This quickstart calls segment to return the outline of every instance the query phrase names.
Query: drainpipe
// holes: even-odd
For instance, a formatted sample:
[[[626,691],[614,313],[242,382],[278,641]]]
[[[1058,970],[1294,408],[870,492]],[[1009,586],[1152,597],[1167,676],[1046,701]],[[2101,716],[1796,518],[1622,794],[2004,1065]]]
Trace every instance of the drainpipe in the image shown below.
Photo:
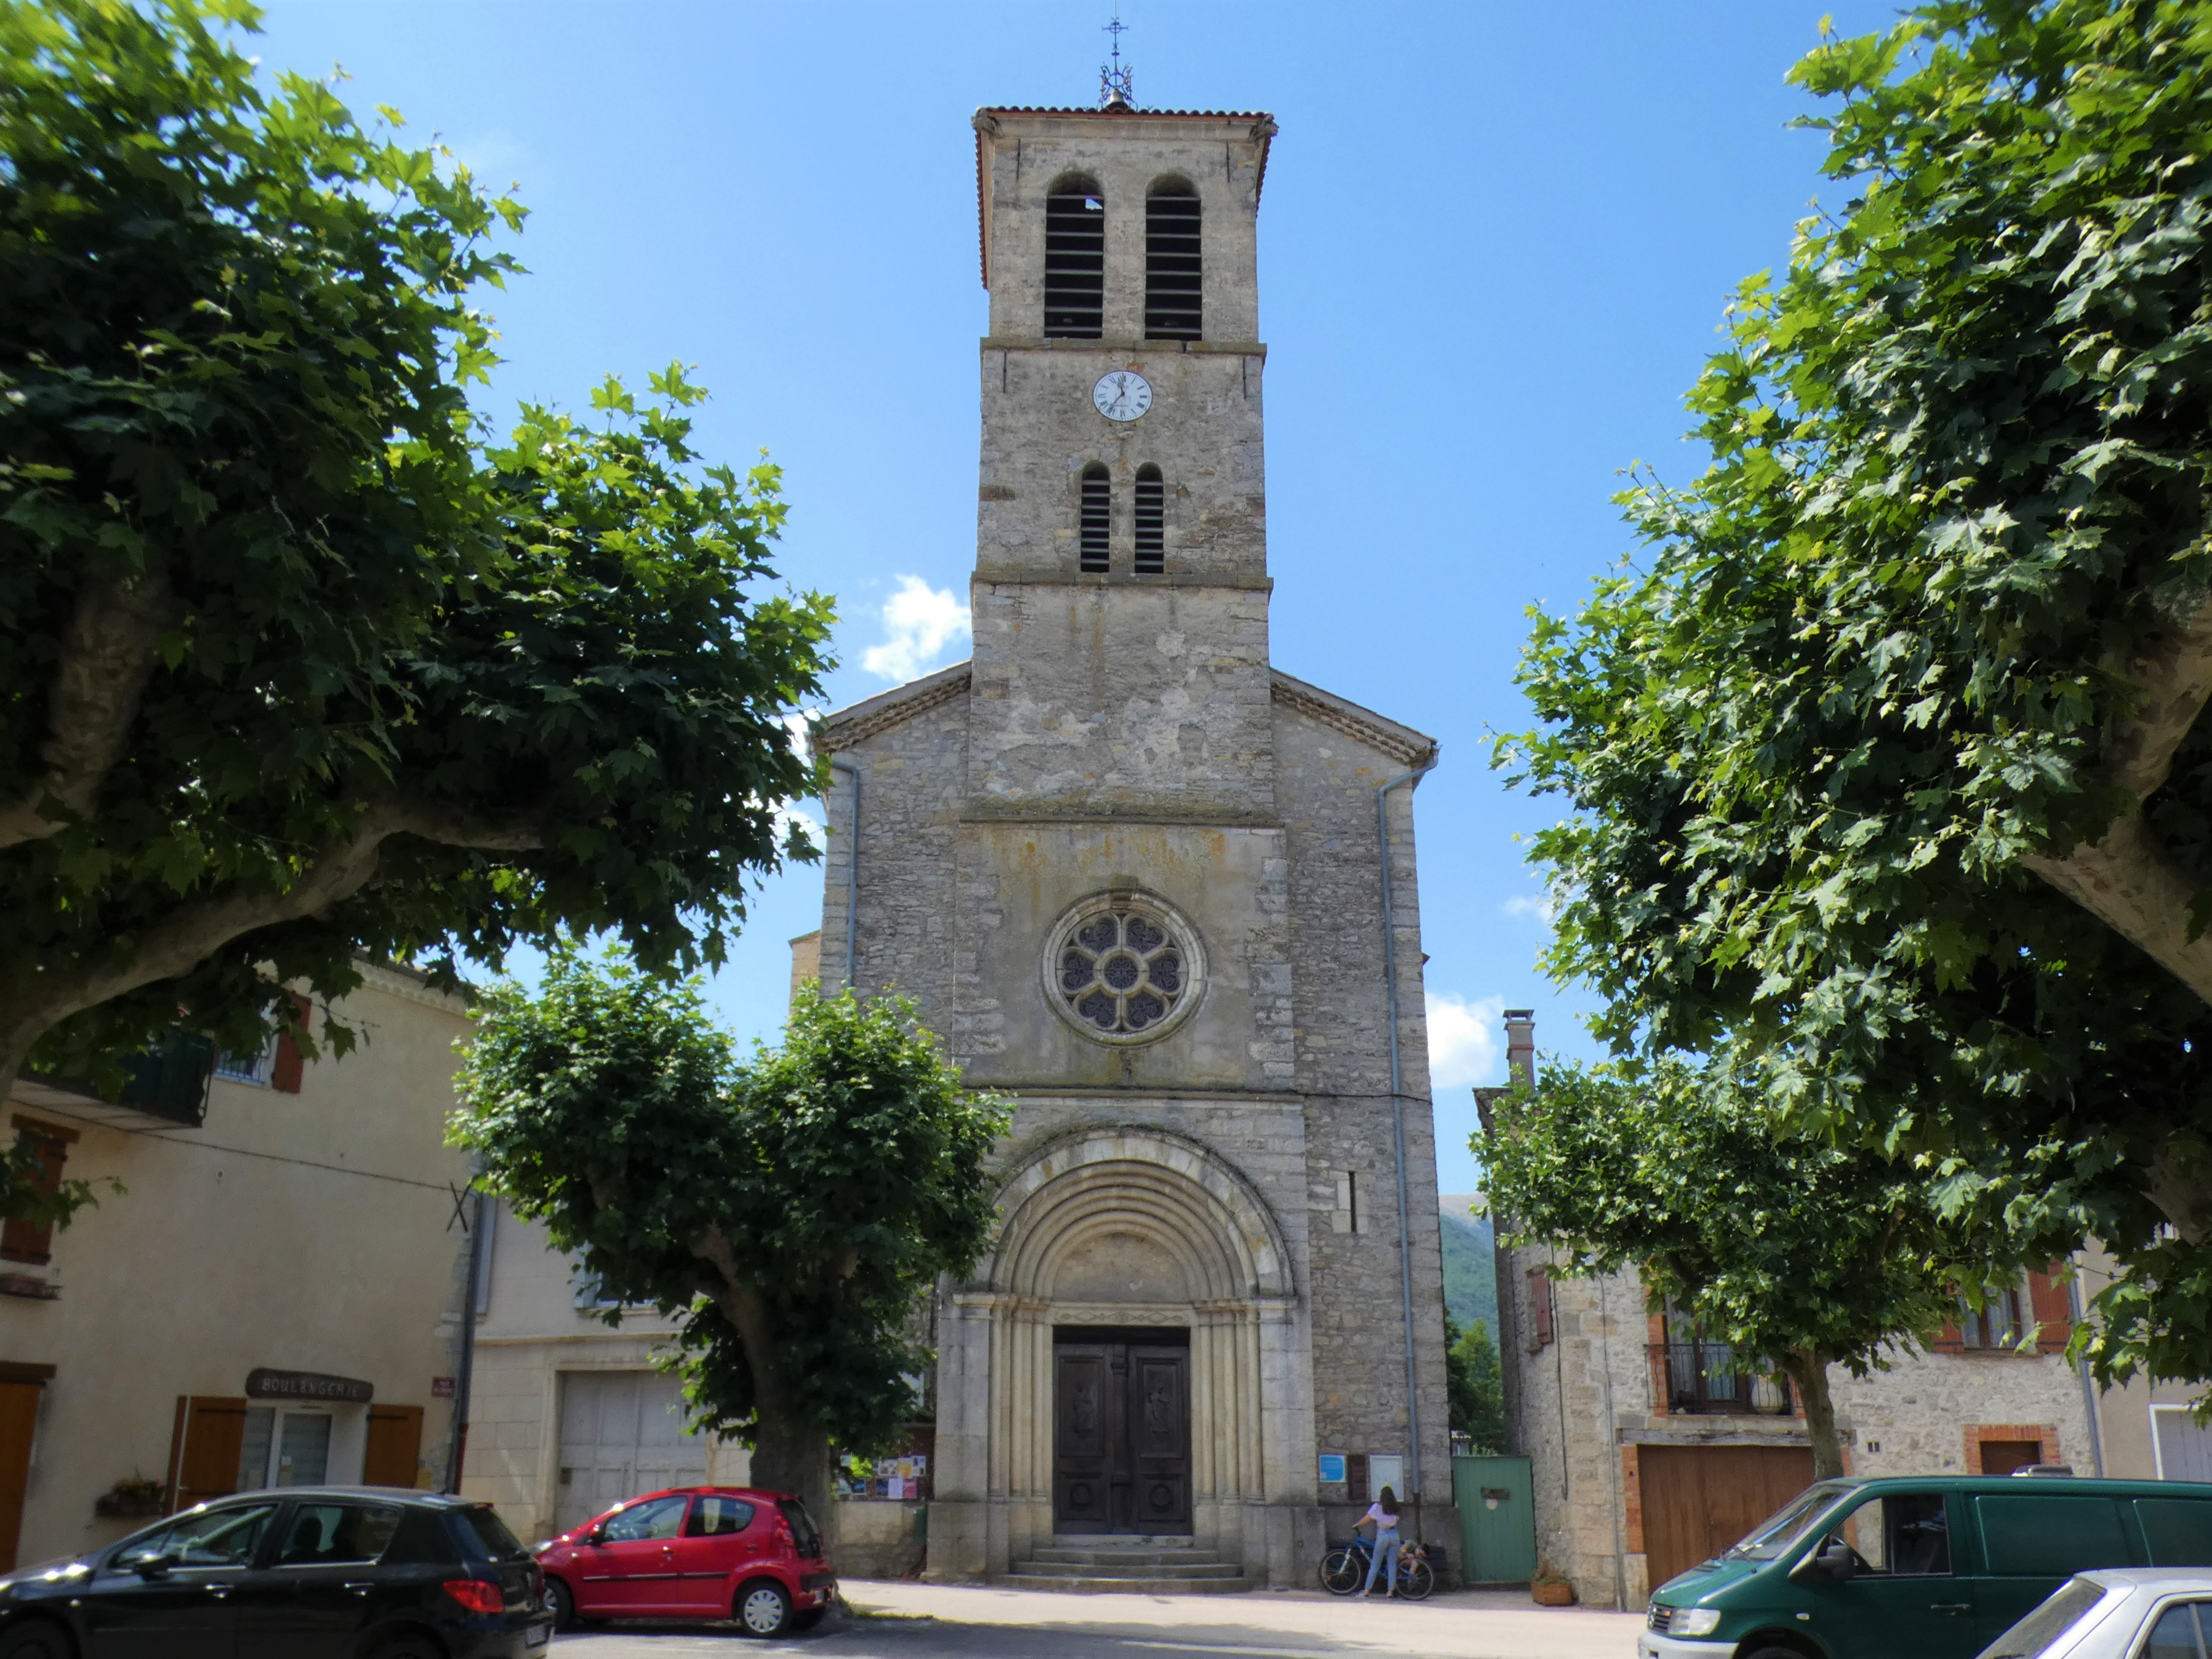
[[[1377,786],[1376,792],[1381,875],[1381,913],[1384,958],[1390,1090],[1393,1109],[1400,1243],[1405,1363],[1409,1416],[1408,1493],[1415,1501],[1417,1540],[1420,1537],[1421,1455],[1410,1257],[1410,1231],[1395,951],[1387,805],[1389,792],[1402,784],[1413,783],[1437,763],[1433,757],[1424,765]]]
[[[2088,1358],[2084,1354],[2078,1364],[2094,1473],[2098,1479],[2105,1476],[2105,1461],[2102,1449],[2099,1406]],[[2074,1324],[2078,1327],[2084,1321],[2085,1312],[2080,1285],[2081,1264],[2076,1261],[2075,1274],[2068,1279],[2069,1311]]]
[[[486,1224],[489,1194],[478,1191],[470,1243],[468,1277],[461,1305],[461,1340],[453,1406],[452,1439],[445,1491],[458,1495],[462,1480],[470,1422],[477,1299],[484,1267],[483,1254],[488,1230]]]
[[[845,950],[845,989],[856,993],[856,961],[859,828],[860,820],[861,777],[856,766],[832,759],[829,763],[832,771],[851,777],[853,809],[850,832],[851,842],[848,853],[847,905]]]

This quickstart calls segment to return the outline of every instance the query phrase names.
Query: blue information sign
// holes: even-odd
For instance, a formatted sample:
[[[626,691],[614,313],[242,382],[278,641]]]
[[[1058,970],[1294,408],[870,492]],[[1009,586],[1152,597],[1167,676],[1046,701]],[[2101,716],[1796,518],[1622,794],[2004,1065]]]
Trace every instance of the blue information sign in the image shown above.
[[[1321,1454],[1318,1460],[1319,1479],[1322,1483],[1344,1483],[1347,1478],[1345,1455],[1340,1454]]]

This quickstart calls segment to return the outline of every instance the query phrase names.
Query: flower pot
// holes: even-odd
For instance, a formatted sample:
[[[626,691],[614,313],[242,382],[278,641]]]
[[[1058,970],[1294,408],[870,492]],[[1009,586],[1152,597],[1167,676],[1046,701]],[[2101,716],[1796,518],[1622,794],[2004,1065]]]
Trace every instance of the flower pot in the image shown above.
[[[1563,1577],[1534,1579],[1531,1583],[1531,1595],[1536,1604],[1547,1606],[1572,1606],[1575,1597],[1571,1582]]]
[[[161,1516],[165,1509],[162,1494],[120,1494],[112,1492],[100,1494],[96,1498],[94,1506],[96,1516],[105,1518],[154,1518]]]

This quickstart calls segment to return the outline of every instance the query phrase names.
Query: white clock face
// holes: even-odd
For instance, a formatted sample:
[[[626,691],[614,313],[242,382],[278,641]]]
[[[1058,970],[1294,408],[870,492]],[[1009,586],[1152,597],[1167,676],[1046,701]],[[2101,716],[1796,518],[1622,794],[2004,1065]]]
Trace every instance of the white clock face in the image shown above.
[[[1102,416],[1116,422],[1132,422],[1142,416],[1152,404],[1152,390],[1143,376],[1133,371],[1111,371],[1097,380],[1093,391],[1093,403]]]

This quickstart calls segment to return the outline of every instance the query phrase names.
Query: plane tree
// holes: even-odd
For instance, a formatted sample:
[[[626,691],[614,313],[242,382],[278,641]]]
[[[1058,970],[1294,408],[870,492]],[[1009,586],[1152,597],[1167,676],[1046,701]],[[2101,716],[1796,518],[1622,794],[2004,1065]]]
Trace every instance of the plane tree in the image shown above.
[[[642,398],[610,380],[583,417],[531,405],[499,433],[468,402],[495,364],[490,320],[476,304],[520,270],[497,240],[521,228],[523,210],[441,155],[358,125],[326,85],[287,74],[264,84],[237,42],[257,18],[244,0],[0,0],[0,1084],[27,1065],[115,1084],[124,1063],[173,1024],[246,1051],[299,1017],[289,986],[327,1003],[358,983],[357,959],[494,960],[512,943],[606,929],[658,970],[716,960],[743,916],[747,878],[811,851],[777,811],[817,781],[785,717],[817,694],[831,613],[826,599],[780,591],[768,555],[784,514],[775,470],[709,465],[691,428],[702,391],[673,367]],[[35,1170],[17,1158],[0,1211],[30,1201]]]
[[[617,1324],[622,1304],[652,1306],[677,1323],[678,1356],[696,1424],[750,1443],[754,1484],[795,1492],[828,1523],[831,1449],[866,1455],[889,1450],[919,1404],[910,1379],[929,1364],[915,1316],[941,1274],[966,1275],[988,1243],[995,1213],[986,1159],[1011,1116],[997,1098],[963,1091],[957,1070],[901,999],[823,998],[810,984],[794,1000],[783,1042],[744,1059],[704,1012],[696,981],[663,982],[617,956],[605,963],[568,948],[555,952],[537,995],[506,984],[486,998],[462,1075],[453,1139],[481,1157],[483,1182],[594,1276]]]
[[[1801,224],[1785,271],[1746,283],[1689,403],[1711,464],[1686,487],[1644,473],[1622,501],[1646,546],[1569,618],[1540,617],[1522,672],[1543,725],[1504,751],[1530,787],[1564,795],[1576,811],[1535,843],[1564,903],[1548,966],[1602,993],[1601,1032],[1620,1052],[1706,1054],[1796,1127],[1928,1156],[1952,1214],[2035,1231],[2056,1255],[2094,1233],[2126,1265],[2095,1355],[2106,1375],[2212,1376],[2212,1327],[2200,1289],[2212,1264],[2212,556],[2206,486],[2212,463],[2212,25],[2191,0],[1939,0],[1875,37],[1824,40],[1792,77],[1832,104],[1815,118],[1849,202]]]

